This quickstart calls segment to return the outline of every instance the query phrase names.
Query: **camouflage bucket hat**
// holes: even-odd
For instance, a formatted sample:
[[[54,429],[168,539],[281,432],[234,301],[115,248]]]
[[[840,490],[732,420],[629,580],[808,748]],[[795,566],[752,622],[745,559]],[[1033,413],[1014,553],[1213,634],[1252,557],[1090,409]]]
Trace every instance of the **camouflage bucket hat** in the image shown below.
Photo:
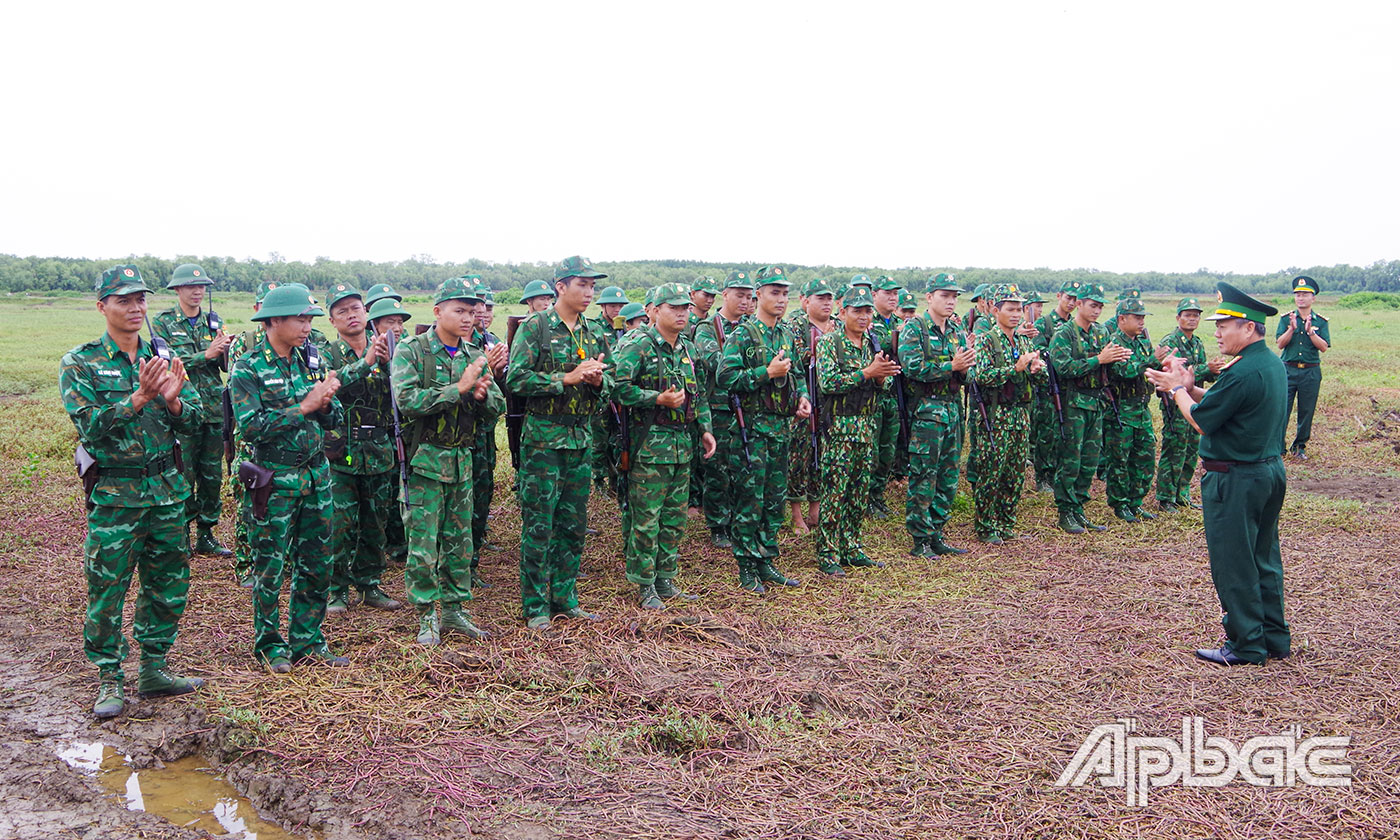
[[[325,312],[306,287],[300,284],[285,284],[269,290],[259,310],[250,319],[256,321],[263,321],[276,317],[291,317],[307,315],[316,316],[324,316]]]
[[[439,287],[434,298],[434,305],[440,304],[446,301],[460,299],[475,302],[483,302],[475,285],[459,277],[446,279]]]
[[[406,323],[412,317],[401,301],[386,297],[377,301],[369,308],[368,316],[369,320],[374,321],[385,316],[400,315]]]
[[[165,288],[170,289],[184,286],[213,285],[212,281],[198,264],[182,264],[174,269],[170,280]]]
[[[402,301],[402,295],[396,292],[393,287],[388,284],[376,284],[371,286],[367,289],[363,298],[365,305],[372,308],[380,299],[389,298]]]
[[[1116,315],[1141,315],[1145,316],[1149,314],[1140,298],[1127,298],[1118,302],[1116,310]]]
[[[754,282],[749,272],[741,270],[734,270],[727,275],[723,289],[737,288],[742,289],[754,289]]]
[[[616,286],[608,286],[602,290],[601,295],[592,302],[599,304],[625,304],[629,302],[628,298],[620,287]]]
[[[359,290],[348,284],[340,283],[331,287],[328,291],[326,301],[326,307],[327,311],[331,310],[341,300],[351,297],[360,297],[363,303],[364,296]]]
[[[757,283],[759,286],[768,285],[772,285],[791,286],[791,281],[784,270],[781,266],[775,266],[769,265],[761,267],[758,273]]]
[[[691,303],[689,290],[684,285],[677,283],[665,283],[656,288],[654,296],[655,305],[689,306]]]
[[[595,270],[590,260],[581,256],[570,256],[555,267],[554,276],[555,281],[573,277],[595,279],[603,279],[609,275]]]
[[[123,295],[138,292],[152,293],[153,290],[146,285],[137,267],[129,264],[113,266],[105,270],[95,284],[94,288],[99,301],[110,295]]]

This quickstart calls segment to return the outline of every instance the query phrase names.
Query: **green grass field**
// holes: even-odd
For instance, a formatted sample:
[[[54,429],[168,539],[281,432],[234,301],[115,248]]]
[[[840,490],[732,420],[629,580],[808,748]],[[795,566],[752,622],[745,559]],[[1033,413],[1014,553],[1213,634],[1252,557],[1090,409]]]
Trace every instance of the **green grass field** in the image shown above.
[[[1283,530],[1288,613],[1299,655],[1261,668],[1229,671],[1195,662],[1190,649],[1219,642],[1219,613],[1206,564],[1199,512],[1075,538],[1057,531],[1051,500],[1028,491],[1020,510],[1025,540],[931,563],[909,557],[900,520],[866,521],[868,552],[890,566],[837,582],[817,579],[810,537],[783,536],[783,568],[805,585],[759,599],[736,589],[731,559],[708,545],[703,524],[691,519],[681,581],[702,600],[655,615],[636,609],[622,566],[615,502],[595,497],[581,599],[605,618],[596,625],[561,625],[542,637],[525,633],[518,616],[519,507],[502,447],[491,538],[503,548],[482,558],[488,588],[471,605],[471,614],[496,637],[480,645],[459,640],[427,652],[413,645],[413,615],[355,610],[326,624],[329,644],[353,658],[353,668],[274,677],[253,665],[248,597],[222,562],[194,559],[190,602],[171,664],[210,679],[207,690],[182,702],[203,708],[219,724],[208,747],[232,768],[251,767],[289,789],[318,791],[328,805],[308,812],[327,837],[386,836],[393,830],[493,837],[1198,837],[1203,836],[1384,837],[1400,822],[1395,606],[1400,600],[1389,541],[1400,524],[1400,311],[1341,311],[1321,301],[1337,349],[1328,353],[1310,461],[1291,464]],[[0,306],[0,593],[63,646],[51,667],[72,672],[86,704],[96,675],[81,655],[83,510],[70,460],[75,437],[57,396],[58,358],[103,330],[91,300],[5,297]],[[1307,735],[1351,735],[1349,788],[1159,787],[1146,808],[1127,808],[1121,788],[1056,788],[1054,781],[1092,727],[1133,716],[1140,734],[1174,736],[1188,714],[1206,717],[1208,733],[1240,741],[1300,724]],[[217,303],[231,330],[245,329],[249,296],[227,295]],[[960,504],[950,529],[954,542],[971,547],[970,510]],[[1152,298],[1152,335],[1171,329],[1171,301]],[[1091,518],[1110,520],[1096,483]],[[390,568],[385,589],[402,595],[402,571]],[[415,319],[431,318],[427,300],[409,300]],[[888,493],[892,509],[903,511],[903,484]],[[289,819],[277,796],[258,803]],[[519,307],[499,307],[496,333]],[[152,314],[174,303],[164,294],[153,299]]]

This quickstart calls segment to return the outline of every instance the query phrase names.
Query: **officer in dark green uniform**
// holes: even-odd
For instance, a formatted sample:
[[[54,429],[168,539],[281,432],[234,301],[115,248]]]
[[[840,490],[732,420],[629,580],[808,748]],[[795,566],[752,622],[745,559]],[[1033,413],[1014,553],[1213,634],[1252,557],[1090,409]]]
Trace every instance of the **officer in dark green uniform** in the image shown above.
[[[1215,311],[1206,319],[1217,321],[1216,340],[1222,353],[1235,357],[1222,368],[1218,381],[1208,392],[1195,385],[1195,371],[1176,356],[1169,358],[1164,371],[1148,370],[1147,377],[1160,389],[1167,389],[1182,415],[1201,433],[1200,454],[1206,471],[1202,484],[1204,526],[1213,580],[1222,606],[1227,642],[1222,648],[1196,650],[1198,658],[1221,665],[1261,664],[1268,658],[1286,658],[1291,652],[1290,632],[1283,611],[1283,577],[1277,525],[1286,490],[1286,475],[1282,460],[1287,381],[1282,363],[1266,347],[1264,323],[1278,311],[1221,281]]]
[[[1276,335],[1277,345],[1281,350],[1288,377],[1287,412],[1292,413],[1295,396],[1297,400],[1297,428],[1293,444],[1289,448],[1289,452],[1300,460],[1306,460],[1305,447],[1311,436],[1311,428],[1321,384],[1320,355],[1330,349],[1330,332],[1327,319],[1312,309],[1315,296],[1320,290],[1318,282],[1309,276],[1299,276],[1293,281],[1296,310],[1279,322]]]

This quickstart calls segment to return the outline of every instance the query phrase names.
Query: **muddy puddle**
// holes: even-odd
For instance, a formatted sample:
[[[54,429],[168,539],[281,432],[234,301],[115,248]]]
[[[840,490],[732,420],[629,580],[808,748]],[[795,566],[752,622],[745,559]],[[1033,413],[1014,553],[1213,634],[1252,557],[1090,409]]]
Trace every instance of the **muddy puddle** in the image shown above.
[[[58,756],[71,766],[96,778],[106,790],[123,801],[129,810],[143,811],[162,817],[177,826],[203,831],[232,840],[303,840],[317,837],[314,833],[294,834],[259,817],[251,803],[214,772],[202,758],[196,755],[166,763],[163,768],[134,769],[129,758],[111,746],[98,742],[78,742],[58,752]]]

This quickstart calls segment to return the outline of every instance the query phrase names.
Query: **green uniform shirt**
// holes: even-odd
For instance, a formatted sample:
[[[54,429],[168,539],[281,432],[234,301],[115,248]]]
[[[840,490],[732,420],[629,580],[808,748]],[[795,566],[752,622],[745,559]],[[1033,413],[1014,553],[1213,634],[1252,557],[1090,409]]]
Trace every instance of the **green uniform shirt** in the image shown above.
[[[154,357],[150,344],[138,338],[137,363],[133,363],[106,333],[100,338],[75,347],[62,357],[59,382],[65,410],[76,427],[80,442],[102,469],[90,500],[96,505],[132,508],[154,507],[185,501],[192,489],[174,462],[175,435],[192,433],[203,419],[203,409],[196,389],[187,381],[181,389],[182,412],[178,417],[169,415],[163,397],[157,396],[139,410],[133,406],[132,397],[139,389],[139,362]],[[149,470],[151,475],[115,475],[111,470]]]
[[[1165,346],[1176,356],[1184,361],[1194,372],[1196,386],[1203,386],[1215,380],[1218,376],[1209,370],[1205,349],[1202,340],[1196,335],[1187,336],[1179,327],[1167,335],[1159,342],[1159,346]]]
[[[1198,451],[1202,459],[1255,462],[1282,455],[1285,430],[1287,379],[1283,365],[1267,348],[1264,341],[1255,341],[1249,345],[1221,371],[1218,380],[1192,408],[1191,415],[1202,432]]]
[[[1072,320],[1072,312],[1070,318],[1064,318],[1060,316],[1057,309],[1052,308],[1041,316],[1034,324],[1040,333],[1033,340],[1034,345],[1040,350],[1048,350],[1049,344],[1055,333],[1062,325]]]
[[[887,318],[877,312],[873,313],[871,324],[868,331],[868,336],[875,339],[880,349],[888,355],[897,354],[897,348],[893,348],[893,353],[891,346],[896,331],[900,325],[898,317],[893,313]]]
[[[646,326],[619,343],[615,355],[616,399],[629,409],[633,461],[638,463],[677,464],[688,463],[692,460],[695,434],[712,431],[709,407],[701,388],[701,376],[697,369],[695,348],[689,340],[680,336],[674,346],[667,343],[654,326]],[[687,424],[685,411],[657,406],[656,397],[671,385],[686,391],[693,419]]]
[[[1099,361],[1096,355],[1109,343],[1110,337],[1105,327],[1097,322],[1091,324],[1087,331],[1081,328],[1071,319],[1057,330],[1049,345],[1049,354],[1062,388],[1076,407],[1090,410],[1103,407],[1104,396],[1099,379]]]
[[[925,312],[907,323],[900,331],[899,352],[900,364],[914,404],[914,415],[917,419],[953,422],[961,416],[955,383],[962,376],[952,371],[952,357],[958,350],[968,346],[969,338],[956,317],[949,317],[943,329],[938,327],[929,313]]]
[[[219,423],[222,419],[218,410],[223,386],[219,356],[212,360],[205,358],[205,351],[218,333],[208,327],[207,318],[202,310],[192,323],[177,307],[160,312],[152,321],[151,328],[154,334],[165,339],[172,351],[184,364],[187,375],[197,391],[204,409],[203,423]]]
[[[409,458],[409,467],[418,475],[445,483],[458,483],[472,479],[471,453],[474,436],[453,447],[422,441],[428,432],[447,433],[447,425],[459,419],[458,411],[475,412],[475,423],[480,424],[500,415],[504,409],[504,397],[498,385],[491,380],[484,400],[475,400],[474,389],[461,394],[457,385],[467,368],[484,355],[468,341],[463,341],[453,353],[440,341],[436,328],[400,342],[391,361],[391,382],[402,418],[413,422],[411,438],[418,442]],[[489,367],[483,365],[481,375],[489,377]]]
[[[328,409],[303,417],[299,405],[318,380],[307,367],[302,348],[292,348],[287,358],[279,357],[269,341],[263,341],[257,350],[247,353],[235,362],[230,374],[229,385],[234,412],[244,443],[250,447],[251,460],[274,471],[274,488],[279,494],[308,495],[314,491],[313,471],[323,457],[324,431],[336,429],[343,421],[344,414],[339,401],[333,398]]]
[[[789,422],[801,398],[808,397],[803,372],[796,366],[801,357],[801,351],[791,333],[778,324],[769,327],[756,317],[744,322],[730,334],[720,359],[715,379],[720,386],[740,394],[746,422],[750,430],[757,430],[774,438],[789,433]],[[784,377],[774,380],[768,377],[766,366],[783,350],[787,358],[794,361],[794,368]]]
[[[1281,358],[1285,364],[1319,364],[1321,353],[1313,344],[1311,339],[1306,333],[1304,328],[1305,322],[1297,309],[1291,315],[1280,318],[1275,336],[1280,337],[1287,331],[1293,315],[1298,318],[1298,327],[1289,343],[1282,349]],[[1314,310],[1311,314],[1312,324],[1316,327],[1318,335],[1330,346],[1330,332],[1327,319]]]
[[[344,423],[327,433],[325,446],[331,469],[343,473],[362,475],[380,474],[392,470],[397,462],[393,437],[388,364],[381,362],[371,365],[345,341],[339,339],[328,347],[326,362],[328,369],[335,370],[342,385],[336,396],[344,411]]]
[[[510,392],[526,400],[526,410],[521,439],[523,445],[552,449],[582,450],[591,448],[592,432],[588,419],[596,412],[599,400],[606,399],[613,391],[614,375],[612,367],[605,369],[601,387],[581,383],[566,387],[563,382],[566,372],[572,370],[585,358],[595,358],[606,353],[606,349],[594,331],[581,319],[576,330],[571,330],[559,317],[556,309],[550,308],[520,324],[510,351],[506,374],[506,386]]]
[[[867,334],[859,345],[853,343],[842,328],[818,339],[816,351],[819,388],[826,397],[840,398],[845,394],[849,400],[853,391],[864,387],[874,392],[869,401],[860,406],[858,414],[842,416],[832,411],[833,430],[839,433],[843,425],[850,425],[852,418],[873,416],[878,410],[878,396],[889,388],[892,376],[877,383],[866,379],[862,370],[873,361],[876,352]]]
[[[972,372],[977,384],[981,387],[984,401],[1001,403],[1004,394],[1008,397],[1007,402],[1028,403],[1031,395],[1031,385],[1046,376],[1042,374],[1033,375],[1028,370],[1016,371],[1015,366],[1021,355],[1035,351],[1031,338],[1021,335],[1014,335],[1010,338],[999,328],[993,329],[989,328],[976,338],[974,344],[975,360]]]

